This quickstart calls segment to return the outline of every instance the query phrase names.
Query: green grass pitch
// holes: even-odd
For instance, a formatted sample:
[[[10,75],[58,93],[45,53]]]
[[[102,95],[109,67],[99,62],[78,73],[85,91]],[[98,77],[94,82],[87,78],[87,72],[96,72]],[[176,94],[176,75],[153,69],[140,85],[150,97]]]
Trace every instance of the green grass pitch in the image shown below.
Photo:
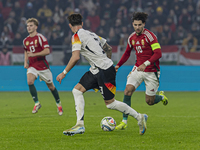
[[[107,109],[100,93],[90,92],[84,94],[85,100],[85,124],[86,132],[83,134],[79,134],[72,136],[67,136],[62,133],[65,130],[75,125],[76,121],[76,117],[73,96],[71,92],[59,92],[62,103],[64,112],[62,116],[58,116],[56,105],[53,97],[50,92],[38,92],[38,96],[41,103],[42,107],[37,114],[31,114],[34,104],[29,92],[0,92],[0,150],[114,150],[195,150],[200,150],[200,92],[165,92],[170,101],[166,107],[160,103],[153,106],[148,106],[145,102],[144,92],[135,92],[132,97],[132,107],[137,111],[141,113],[146,113],[149,117],[147,123],[147,131],[143,136],[139,135],[139,129],[136,120],[129,116],[128,127],[126,130],[120,131],[104,132],[100,127],[100,122],[103,117],[108,116],[112,116],[118,124],[122,118],[122,114],[117,111]],[[123,97],[123,92],[116,92],[116,99],[122,101]]]

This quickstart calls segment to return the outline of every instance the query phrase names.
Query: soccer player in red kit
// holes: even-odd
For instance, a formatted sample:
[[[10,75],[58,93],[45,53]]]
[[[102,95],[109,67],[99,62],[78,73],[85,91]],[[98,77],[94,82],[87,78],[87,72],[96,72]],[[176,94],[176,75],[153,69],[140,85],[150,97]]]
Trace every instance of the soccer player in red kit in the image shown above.
[[[161,101],[163,102],[163,105],[167,105],[168,101],[167,97],[165,96],[163,91],[159,91],[159,95],[156,95],[159,85],[160,68],[159,64],[159,60],[162,56],[161,52],[161,48],[159,43],[155,34],[145,28],[144,28],[146,20],[148,16],[149,15],[143,12],[137,12],[133,14],[132,20],[132,24],[134,28],[135,32],[134,32],[129,36],[127,46],[125,52],[118,63],[115,67],[116,71],[118,71],[118,68],[124,64],[128,59],[130,56],[131,52],[134,48],[137,59],[137,60],[132,70],[128,76],[127,79],[126,87],[124,93],[124,97],[123,102],[129,105],[130,107],[131,103],[131,97],[133,93],[137,88],[143,81],[145,82],[146,90],[146,103],[149,105],[153,105]],[[123,119],[121,123],[117,126],[116,127],[117,130],[125,129],[127,126],[127,120],[128,116],[124,114],[123,115]]]
[[[35,81],[39,75],[40,80],[41,80],[45,81],[48,88],[49,88],[53,95],[55,99],[57,107],[58,112],[59,116],[63,114],[63,112],[58,92],[53,83],[53,79],[52,74],[50,70],[49,65],[45,57],[47,55],[50,53],[49,45],[47,39],[41,34],[36,32],[39,24],[37,19],[33,18],[29,18],[26,23],[27,23],[27,30],[29,34],[23,41],[24,49],[25,49],[24,54],[24,68],[27,68],[27,80],[29,87],[30,92],[35,103],[35,105],[32,111],[32,113],[37,113],[41,106],[40,102],[39,102],[36,89],[34,85],[34,81]]]

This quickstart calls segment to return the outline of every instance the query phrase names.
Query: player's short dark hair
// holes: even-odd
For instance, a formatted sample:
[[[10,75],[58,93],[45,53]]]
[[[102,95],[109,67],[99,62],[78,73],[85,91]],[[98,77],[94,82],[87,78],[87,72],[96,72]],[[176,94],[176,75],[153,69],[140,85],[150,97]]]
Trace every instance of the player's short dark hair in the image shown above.
[[[148,14],[143,12],[135,12],[134,14],[133,12],[132,21],[133,23],[135,19],[136,20],[141,20],[143,24],[144,23],[145,23],[148,17]]]
[[[37,27],[39,25],[39,21],[35,18],[30,18],[26,21],[27,25],[29,22],[33,22]]]
[[[68,20],[71,25],[74,26],[78,25],[82,25],[82,18],[83,18],[81,14],[77,13],[75,14],[70,14],[72,15],[68,16]]]

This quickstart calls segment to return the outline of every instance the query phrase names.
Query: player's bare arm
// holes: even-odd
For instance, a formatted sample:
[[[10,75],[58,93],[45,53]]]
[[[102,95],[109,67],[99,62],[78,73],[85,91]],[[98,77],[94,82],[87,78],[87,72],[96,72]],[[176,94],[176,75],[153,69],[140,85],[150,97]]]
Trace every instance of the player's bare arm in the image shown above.
[[[80,51],[78,50],[75,51],[74,52],[73,50],[72,55],[66,67],[63,72],[58,75],[56,79],[61,85],[62,78],[63,79],[66,75],[76,64],[80,58]]]
[[[45,48],[43,51],[35,53],[33,53],[29,51],[27,51],[28,58],[29,57],[41,56],[45,56],[49,54],[50,54],[50,49],[49,48]]]
[[[29,66],[28,61],[28,56],[26,51],[24,51],[24,68],[28,69]]]
[[[106,42],[103,46],[103,50],[104,50],[107,56],[107,57],[111,59],[112,55],[112,47],[107,43]]]

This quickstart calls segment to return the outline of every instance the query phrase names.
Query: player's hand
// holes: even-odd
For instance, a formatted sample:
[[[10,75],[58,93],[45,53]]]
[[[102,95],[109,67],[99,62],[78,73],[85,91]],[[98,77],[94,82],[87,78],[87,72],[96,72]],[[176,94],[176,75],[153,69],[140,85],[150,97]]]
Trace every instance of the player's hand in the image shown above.
[[[115,67],[116,73],[118,71],[119,67],[117,64]]]
[[[66,76],[63,72],[61,73],[57,76],[56,80],[61,84],[62,79]]]
[[[140,65],[137,69],[137,71],[144,71],[146,69],[146,65],[144,64]]]
[[[28,63],[24,63],[24,68],[28,69],[29,65]]]
[[[27,51],[27,56],[30,57],[34,57],[35,56],[34,53],[33,53],[29,51]]]

